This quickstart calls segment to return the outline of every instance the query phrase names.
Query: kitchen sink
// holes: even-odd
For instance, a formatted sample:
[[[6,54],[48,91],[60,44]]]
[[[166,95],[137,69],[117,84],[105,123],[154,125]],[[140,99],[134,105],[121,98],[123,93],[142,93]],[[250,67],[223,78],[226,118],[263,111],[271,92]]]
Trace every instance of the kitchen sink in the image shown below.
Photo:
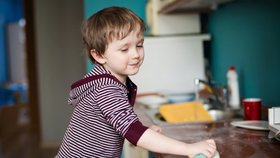
[[[238,120],[242,119],[242,111],[240,110],[226,110],[212,109],[207,112],[212,116],[213,119],[214,120],[209,122],[229,121],[234,120]],[[159,112],[159,110],[157,109],[147,109],[146,113],[150,119],[151,119],[154,124],[160,125],[175,124],[190,123],[192,122],[186,122],[172,123],[166,122]]]

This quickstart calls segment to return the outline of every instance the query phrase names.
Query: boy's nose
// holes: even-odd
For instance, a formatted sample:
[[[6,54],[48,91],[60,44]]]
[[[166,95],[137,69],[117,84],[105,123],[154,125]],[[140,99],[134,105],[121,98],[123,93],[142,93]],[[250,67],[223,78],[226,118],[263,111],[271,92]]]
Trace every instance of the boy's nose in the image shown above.
[[[141,55],[139,55],[140,52],[136,49],[135,48],[132,52],[132,56],[133,58],[137,58]]]

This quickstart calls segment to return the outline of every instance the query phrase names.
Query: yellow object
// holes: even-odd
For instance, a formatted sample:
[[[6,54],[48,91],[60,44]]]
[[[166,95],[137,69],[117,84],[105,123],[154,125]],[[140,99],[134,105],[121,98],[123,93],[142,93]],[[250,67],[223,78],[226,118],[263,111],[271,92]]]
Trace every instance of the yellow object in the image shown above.
[[[208,121],[212,121],[213,119],[211,115],[204,109],[203,105],[199,102],[183,102],[185,103],[171,104],[165,104],[160,106],[159,111],[161,115],[166,121],[171,123],[186,122],[195,122]]]

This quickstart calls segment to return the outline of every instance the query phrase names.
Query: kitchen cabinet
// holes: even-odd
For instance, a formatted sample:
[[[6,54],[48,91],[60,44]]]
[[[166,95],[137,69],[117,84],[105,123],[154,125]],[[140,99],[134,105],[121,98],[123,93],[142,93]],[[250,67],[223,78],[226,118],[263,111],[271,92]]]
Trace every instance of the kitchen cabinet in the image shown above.
[[[218,5],[226,3],[233,1],[234,0],[149,0],[146,6],[146,11],[147,23],[150,29],[150,35],[164,35],[185,34],[189,34],[200,33],[201,31],[200,17],[200,13],[210,12],[218,7]]]
[[[174,14],[170,15],[164,14],[159,14],[159,11],[161,7],[161,1],[159,0],[149,0],[146,6],[146,17],[147,17],[146,21],[149,27],[149,35],[157,36],[158,35],[170,35],[191,34],[197,34],[201,32],[200,29],[201,28],[199,14]]]
[[[126,158],[148,158],[149,156],[148,151],[144,149],[133,145],[129,142],[126,140],[125,140],[123,149],[124,155],[123,157]]]
[[[145,52],[145,59],[143,64],[139,73],[131,77],[138,86],[139,87],[138,92],[141,93],[194,93],[195,89],[194,82],[195,78],[205,79],[204,47],[204,42],[211,40],[210,34],[201,34],[200,18],[198,14],[163,15],[158,14],[159,4],[159,0],[153,0],[148,2],[147,7],[147,15],[151,36],[146,36],[144,44]]]
[[[209,12],[212,10],[216,9],[220,4],[227,3],[232,1],[234,0],[160,0],[161,6],[158,12],[160,14],[169,14],[188,13],[198,13]]]

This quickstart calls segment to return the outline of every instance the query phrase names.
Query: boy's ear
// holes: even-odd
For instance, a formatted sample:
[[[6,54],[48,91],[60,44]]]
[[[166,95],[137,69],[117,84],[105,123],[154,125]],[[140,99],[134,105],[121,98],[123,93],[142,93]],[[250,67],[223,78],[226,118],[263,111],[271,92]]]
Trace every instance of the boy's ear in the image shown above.
[[[101,55],[94,49],[93,48],[90,52],[93,59],[100,64],[105,64],[106,63],[106,59]]]

